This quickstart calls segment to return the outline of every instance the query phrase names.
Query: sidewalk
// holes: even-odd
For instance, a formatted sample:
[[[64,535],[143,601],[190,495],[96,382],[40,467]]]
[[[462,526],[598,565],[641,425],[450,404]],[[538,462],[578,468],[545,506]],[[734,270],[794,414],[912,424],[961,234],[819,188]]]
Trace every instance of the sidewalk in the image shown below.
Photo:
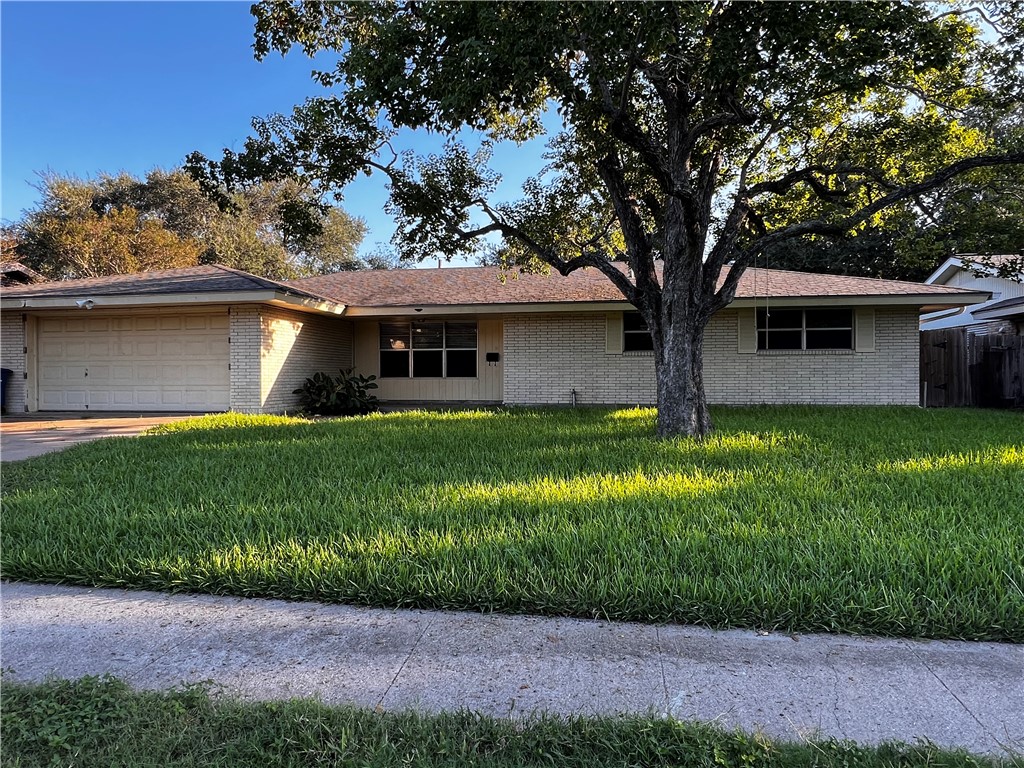
[[[828,636],[801,636],[575,620],[441,612],[380,610],[315,604],[4,583],[2,587],[2,665],[15,680],[37,681],[51,675],[71,678],[110,673],[140,688],[165,688],[187,681],[212,680],[234,695],[249,699],[318,698],[325,702],[394,710],[412,707],[432,711],[464,707],[495,716],[516,716],[536,711],[569,714],[632,712],[716,722],[727,728],[761,729],[772,736],[793,741],[812,734],[869,743],[920,738],[981,753],[1024,754],[1024,646]]]

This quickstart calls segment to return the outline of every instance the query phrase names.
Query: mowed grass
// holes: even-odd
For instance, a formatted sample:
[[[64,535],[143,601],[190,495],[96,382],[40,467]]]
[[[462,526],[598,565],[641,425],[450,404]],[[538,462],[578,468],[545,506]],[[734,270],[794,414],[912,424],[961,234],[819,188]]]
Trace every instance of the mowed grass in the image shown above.
[[[714,411],[717,431],[709,440],[655,440],[652,410],[533,410],[398,413],[331,421],[223,415],[161,427],[162,434],[102,441],[3,468],[2,573],[11,579],[398,606],[566,615],[805,632],[819,631],[1024,642],[1024,417],[1020,413],[899,408],[725,408]]]
[[[350,708],[332,708],[310,701],[253,704],[212,696],[197,686],[166,693],[135,693],[116,680],[87,678],[76,682],[52,681],[37,687],[4,682],[0,720],[3,749],[0,764],[14,768],[63,765],[160,766],[358,766],[362,768],[437,767],[511,768],[521,766],[554,766],[596,768],[603,766],[687,766],[713,768],[981,768],[1020,764],[1012,759],[1000,761],[927,745],[864,747],[832,741],[814,741],[802,744],[775,743],[766,738],[665,719],[640,718],[536,718],[521,722],[491,719],[466,712],[435,715],[378,713]]]

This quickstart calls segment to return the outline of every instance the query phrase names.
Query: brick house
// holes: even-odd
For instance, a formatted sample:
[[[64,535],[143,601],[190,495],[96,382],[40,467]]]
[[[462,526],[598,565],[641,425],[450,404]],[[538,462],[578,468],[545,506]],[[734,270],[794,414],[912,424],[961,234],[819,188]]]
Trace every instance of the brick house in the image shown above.
[[[378,397],[387,402],[546,404],[651,404],[656,398],[651,340],[639,316],[602,274],[589,268],[565,277],[501,273],[488,267],[347,272],[282,283],[214,265],[140,274],[6,287],[0,297],[0,358],[14,372],[8,397],[8,411],[202,411],[279,412],[295,408],[293,390],[315,371],[348,368],[379,377]],[[705,336],[705,382],[711,403],[917,404],[918,400],[918,324],[921,313],[987,301],[988,292],[945,286],[752,268],[743,276],[734,303],[713,318]]]

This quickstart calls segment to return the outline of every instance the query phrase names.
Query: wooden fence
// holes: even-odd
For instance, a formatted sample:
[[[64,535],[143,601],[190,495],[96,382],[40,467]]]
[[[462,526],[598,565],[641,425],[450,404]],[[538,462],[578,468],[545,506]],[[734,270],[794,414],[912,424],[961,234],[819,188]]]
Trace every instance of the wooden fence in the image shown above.
[[[920,382],[921,404],[926,407],[948,407],[971,406],[999,408],[1024,408],[1024,336],[969,334],[964,327],[921,332]]]

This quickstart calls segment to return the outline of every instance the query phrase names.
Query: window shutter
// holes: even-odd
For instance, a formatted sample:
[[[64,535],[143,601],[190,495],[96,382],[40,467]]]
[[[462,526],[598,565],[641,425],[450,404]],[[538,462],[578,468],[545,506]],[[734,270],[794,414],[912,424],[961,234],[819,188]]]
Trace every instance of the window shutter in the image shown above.
[[[623,351],[623,314],[620,312],[606,313],[606,354],[621,354]]]
[[[757,332],[755,320],[755,312],[753,308],[741,308],[737,310],[738,352],[742,354],[753,354],[757,352]]]
[[[857,308],[855,311],[855,350],[858,352],[875,352],[875,310],[872,308]]]

